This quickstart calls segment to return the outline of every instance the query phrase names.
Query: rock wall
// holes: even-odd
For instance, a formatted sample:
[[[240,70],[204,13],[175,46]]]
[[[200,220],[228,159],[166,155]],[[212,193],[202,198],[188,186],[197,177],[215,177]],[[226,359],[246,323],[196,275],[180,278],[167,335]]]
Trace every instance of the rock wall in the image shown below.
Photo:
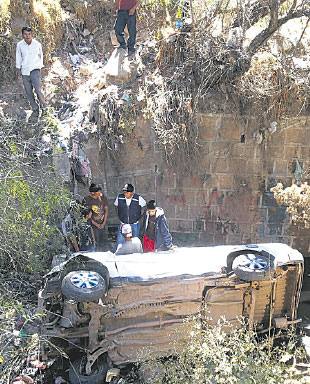
[[[157,147],[150,122],[142,119],[137,121],[134,137],[127,138],[123,144],[119,143],[118,150],[108,154],[104,150],[99,156],[102,167],[98,167],[99,160],[92,160],[94,181],[104,183],[110,204],[110,225],[117,223],[113,207],[114,198],[126,182],[131,182],[139,193],[147,200],[155,198],[159,206],[164,207],[171,231],[176,233],[181,243],[187,241],[193,244],[231,244],[261,242],[284,242],[300,250],[307,256],[309,247],[309,230],[301,229],[291,223],[285,208],[278,206],[269,189],[281,181],[285,186],[291,185],[297,158],[306,174],[310,163],[310,148],[309,144],[310,120],[305,117],[286,120],[272,127],[257,127],[255,120],[248,118],[242,120],[231,115],[208,115],[202,114],[199,118],[201,147],[201,158],[200,167],[196,174],[181,176],[178,171],[174,172],[168,169],[165,163],[163,154]],[[94,150],[94,142],[89,152],[91,159],[98,150]]]

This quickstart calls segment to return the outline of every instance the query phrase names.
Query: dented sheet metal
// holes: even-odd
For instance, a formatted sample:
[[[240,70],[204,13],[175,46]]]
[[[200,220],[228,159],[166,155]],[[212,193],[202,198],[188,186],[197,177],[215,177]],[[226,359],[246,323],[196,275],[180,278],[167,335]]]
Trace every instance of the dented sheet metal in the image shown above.
[[[303,269],[303,258],[300,253],[283,244],[259,244],[261,245],[181,248],[174,251],[116,256],[109,252],[76,254],[52,270],[47,276],[47,285],[50,277],[55,285],[55,278],[63,276],[63,271],[80,259],[96,261],[99,265],[103,265],[109,270],[110,284],[106,293],[98,302],[73,302],[57,291],[50,293],[43,304],[49,315],[62,307],[61,320],[42,325],[42,334],[80,342],[88,351],[88,357],[107,353],[113,363],[117,365],[157,356],[165,356],[174,353],[183,348],[181,343],[189,329],[184,323],[185,318],[198,313],[214,325],[222,316],[233,325],[239,326],[239,317],[246,317],[249,321],[250,327],[255,327],[259,331],[265,331],[277,324],[295,321],[300,293]],[[247,281],[238,277],[230,267],[233,259],[242,253],[253,252],[268,255],[274,268],[270,279],[260,279],[260,281]],[[64,316],[70,313],[70,321],[63,321]],[[69,341],[68,348],[73,346]]]

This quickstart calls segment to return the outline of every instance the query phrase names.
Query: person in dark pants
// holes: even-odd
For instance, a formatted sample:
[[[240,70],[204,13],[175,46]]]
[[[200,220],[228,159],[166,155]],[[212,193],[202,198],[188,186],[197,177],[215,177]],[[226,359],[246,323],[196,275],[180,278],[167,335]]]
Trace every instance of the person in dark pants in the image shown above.
[[[119,44],[120,44],[118,48],[126,49],[126,43],[124,37],[124,30],[126,25],[127,25],[129,36],[127,43],[128,51],[128,57],[135,53],[135,48],[134,48],[136,37],[136,11],[138,4],[138,0],[118,0],[118,12],[116,21],[114,27],[115,33]]]
[[[92,225],[92,215],[93,213],[91,207],[87,207],[82,209],[82,213],[84,218],[84,227],[80,235],[80,243],[81,241],[80,250],[83,251],[87,251],[91,252],[95,251],[96,243],[94,232]]]
[[[122,193],[117,196],[114,202],[115,209],[120,221],[117,234],[117,243],[116,247],[121,243],[125,242],[124,238],[120,231],[121,226],[124,224],[130,224],[132,229],[132,237],[138,237],[140,230],[140,225],[139,220],[143,214],[142,209],[146,205],[146,201],[139,195],[134,192],[134,188],[132,184],[126,184],[122,189]]]
[[[108,213],[108,203],[107,198],[103,195],[101,186],[92,183],[89,188],[90,195],[86,196],[83,201],[83,205],[90,207],[92,211],[91,222],[91,227],[92,227],[95,239],[95,245],[96,251],[102,251],[104,246],[105,234],[104,229],[107,221]]]
[[[35,100],[33,90],[34,88],[42,111],[45,112],[46,108],[45,100],[41,88],[41,69],[43,66],[43,53],[41,44],[32,37],[32,29],[29,27],[22,27],[22,35],[23,39],[17,44],[16,51],[16,67],[18,70],[19,77],[22,78],[27,97],[33,110],[33,117],[39,117],[39,106]]]
[[[172,243],[172,237],[169,231],[167,221],[163,209],[156,206],[155,200],[150,200],[147,204],[147,210],[144,217],[143,228],[143,242],[144,252],[153,252],[159,250],[172,250],[177,247]]]

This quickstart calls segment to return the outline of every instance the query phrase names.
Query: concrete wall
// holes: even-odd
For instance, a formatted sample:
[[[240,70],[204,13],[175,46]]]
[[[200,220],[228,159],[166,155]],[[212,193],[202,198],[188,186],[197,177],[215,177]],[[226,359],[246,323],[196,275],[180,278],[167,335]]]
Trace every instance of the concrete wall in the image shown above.
[[[201,148],[201,157],[199,169],[192,175],[181,176],[176,172],[167,169],[162,152],[157,147],[150,122],[142,119],[138,120],[134,134],[126,138],[124,144],[119,143],[119,150],[108,154],[103,150],[98,158],[94,146],[88,150],[95,182],[104,182],[110,205],[110,225],[117,222],[112,206],[114,198],[126,182],[131,182],[139,193],[147,200],[155,197],[159,205],[165,210],[171,231],[181,235],[176,235],[181,242],[187,237],[194,244],[231,244],[261,242],[284,242],[300,250],[306,257],[309,249],[309,230],[301,229],[291,223],[285,209],[278,206],[269,189],[280,181],[286,185],[291,185],[297,159],[305,171],[309,170],[310,156],[310,120],[304,117],[286,120],[279,123],[276,132],[270,133],[267,127],[257,127],[256,120],[249,118],[241,120],[231,115],[203,115],[199,117]]]

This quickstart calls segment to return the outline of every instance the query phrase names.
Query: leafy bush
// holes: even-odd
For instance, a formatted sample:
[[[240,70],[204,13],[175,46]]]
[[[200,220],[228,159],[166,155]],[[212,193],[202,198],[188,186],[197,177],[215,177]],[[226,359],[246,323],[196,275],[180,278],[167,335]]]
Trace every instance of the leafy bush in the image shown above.
[[[12,289],[12,281],[4,281],[1,275],[0,290],[0,379],[1,384],[5,382],[9,383],[10,378],[17,376],[24,370],[27,360],[33,359],[37,359],[39,348],[39,338],[37,334],[30,335],[28,332],[33,320],[35,319],[34,312],[34,304],[31,306],[26,304],[25,297],[22,297],[25,292],[27,286],[32,285],[25,275],[19,277],[23,283],[15,286],[15,293]]]
[[[226,384],[241,383],[287,383],[294,378],[293,371],[289,369],[288,361],[293,361],[303,353],[297,346],[297,337],[293,335],[288,335],[286,340],[278,345],[271,347],[272,341],[266,337],[259,340],[255,332],[248,330],[244,321],[240,321],[240,327],[234,327],[223,319],[216,325],[211,325],[196,318],[189,320],[187,324],[189,328],[188,337],[185,341],[182,352],[162,363],[163,374],[159,375],[158,361],[153,361],[151,365],[157,373],[153,379],[153,383],[185,384],[202,383]]]
[[[52,256],[66,250],[65,242],[60,229],[61,222],[65,216],[72,200],[69,190],[55,172],[52,164],[53,142],[46,143],[41,140],[42,133],[49,131],[53,133],[55,128],[48,118],[32,128],[24,122],[0,119],[0,202],[2,209],[2,213],[0,217],[0,382],[7,382],[31,368],[30,360],[37,360],[39,353],[41,339],[37,334],[35,310],[36,306],[34,302],[41,283],[40,275],[49,267]]]
[[[68,191],[55,173],[50,163],[50,157],[43,144],[34,137],[26,139],[19,134],[28,128],[20,123],[5,121],[0,136],[0,204],[2,208],[2,214],[0,218],[0,268],[15,269],[31,272],[39,272],[49,265],[52,256],[63,251],[64,243],[63,237],[59,228],[61,222],[65,215],[71,199]]]

